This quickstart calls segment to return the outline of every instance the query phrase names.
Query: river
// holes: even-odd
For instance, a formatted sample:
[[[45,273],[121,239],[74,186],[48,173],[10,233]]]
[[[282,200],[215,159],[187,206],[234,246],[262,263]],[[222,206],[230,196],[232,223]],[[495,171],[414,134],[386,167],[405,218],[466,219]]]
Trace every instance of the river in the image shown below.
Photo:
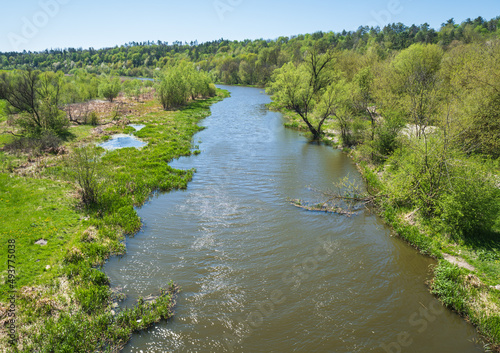
[[[287,198],[319,200],[321,195],[307,186],[319,189],[332,188],[332,183],[347,175],[361,183],[359,174],[351,160],[343,153],[330,147],[310,143],[296,131],[284,129],[281,114],[267,111],[265,105],[271,100],[261,89],[221,86],[231,92],[231,97],[212,106],[212,115],[201,123],[207,128],[195,135],[193,143],[202,151],[200,155],[182,158],[171,163],[173,167],[183,169],[196,168],[197,172],[186,190],[157,195],[137,211],[145,224],[138,234],[126,240],[127,254],[113,258],[104,266],[113,286],[122,287],[128,298],[124,305],[130,305],[140,296],[155,294],[172,279],[181,287],[174,318],[134,336],[123,352],[438,352],[483,352],[476,330],[456,314],[444,309],[428,291],[424,281],[430,278],[429,268],[435,261],[420,254],[392,234],[379,218],[366,210],[353,217],[302,210],[289,204]]]

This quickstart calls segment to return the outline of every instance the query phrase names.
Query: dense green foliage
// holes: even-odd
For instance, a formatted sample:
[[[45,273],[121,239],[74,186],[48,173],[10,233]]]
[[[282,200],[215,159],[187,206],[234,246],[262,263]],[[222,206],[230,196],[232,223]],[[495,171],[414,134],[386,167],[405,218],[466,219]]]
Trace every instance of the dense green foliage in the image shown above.
[[[290,37],[280,37],[274,40],[263,39],[238,41],[218,40],[199,44],[195,41],[190,43],[175,42],[170,44],[166,42],[132,42],[125,45],[101,49],[91,49],[74,48],[46,50],[42,52],[12,52],[0,53],[0,69],[12,69],[27,66],[42,70],[72,72],[76,69],[83,69],[91,73],[102,73],[120,76],[145,77],[153,77],[155,69],[167,67],[181,60],[188,60],[196,63],[203,70],[214,73],[219,81],[230,84],[253,84],[265,85],[269,80],[273,71],[288,62],[302,62],[304,51],[315,42],[321,51],[331,48],[342,50],[350,50],[360,53],[372,52],[383,58],[391,55],[392,51],[405,49],[416,43],[437,44],[443,47],[453,45],[457,41],[468,43],[479,42],[497,38],[499,34],[499,17],[489,20],[479,17],[473,20],[468,19],[457,25],[452,18],[443,24],[439,30],[434,30],[427,24],[407,26],[401,23],[394,23],[381,28],[360,27],[357,31],[329,32],[317,32],[313,34],[303,34]]]
[[[119,79],[115,77],[116,78],[109,78],[101,80],[101,82],[98,87],[98,89],[99,95],[107,99],[111,102],[116,98],[121,90],[121,85]]]
[[[384,203],[388,206],[414,213],[437,231],[444,232],[453,238],[471,239],[491,232],[500,213],[500,191],[498,187],[498,164],[489,160],[497,158],[500,152],[498,148],[500,119],[499,110],[500,40],[480,41],[471,43],[455,41],[451,45],[417,43],[386,56],[381,56],[368,49],[365,53],[354,50],[344,51],[328,48],[321,52],[318,40],[312,43],[300,62],[288,62],[274,72],[267,89],[273,96],[273,106],[300,117],[302,126],[317,140],[336,134],[338,142],[344,146],[357,146],[359,158],[379,168],[384,182],[387,186],[384,190]]]
[[[188,100],[203,97],[213,97],[216,92],[215,86],[207,73],[195,69],[191,63],[183,62],[175,66],[165,69],[157,75],[156,94],[164,109],[169,109],[182,106],[188,102]]]

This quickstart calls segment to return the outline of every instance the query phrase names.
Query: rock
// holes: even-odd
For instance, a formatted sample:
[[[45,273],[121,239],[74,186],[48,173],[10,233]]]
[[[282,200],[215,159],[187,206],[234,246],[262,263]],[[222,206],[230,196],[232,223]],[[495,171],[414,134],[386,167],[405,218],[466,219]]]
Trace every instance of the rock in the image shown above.
[[[51,267],[52,266],[48,265],[45,267],[45,270],[49,270]]]
[[[111,310],[111,315],[115,316],[114,315],[116,314],[114,310]]]
[[[489,286],[493,289],[498,290],[500,291],[500,285],[496,285],[498,286]]]
[[[35,244],[43,246],[47,245],[47,240],[44,239],[40,239],[36,241]]]

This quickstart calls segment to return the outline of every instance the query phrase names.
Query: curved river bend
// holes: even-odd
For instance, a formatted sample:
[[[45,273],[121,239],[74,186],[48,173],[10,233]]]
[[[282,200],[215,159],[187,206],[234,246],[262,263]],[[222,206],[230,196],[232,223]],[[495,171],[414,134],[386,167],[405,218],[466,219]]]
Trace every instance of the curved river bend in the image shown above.
[[[355,167],[344,154],[329,147],[311,144],[298,133],[284,128],[280,114],[267,111],[265,104],[271,101],[259,88],[223,87],[231,92],[231,97],[212,106],[212,115],[203,121],[204,130],[196,135],[194,141],[202,151],[201,155],[182,158],[171,163],[174,168],[196,168],[197,172],[186,191],[175,191],[155,197],[138,210],[145,227],[133,238],[127,239],[127,255],[110,260],[104,268],[113,286],[122,286],[130,302],[153,293],[173,280],[182,287],[172,321],[134,335],[124,352],[438,352],[482,352],[475,329],[455,314],[443,308],[429,293],[424,283],[429,277],[429,265],[434,263],[391,235],[390,231],[376,216],[364,211],[353,217],[305,211],[287,204],[287,198],[319,199],[308,186],[326,190],[335,181],[347,175],[360,179]]]

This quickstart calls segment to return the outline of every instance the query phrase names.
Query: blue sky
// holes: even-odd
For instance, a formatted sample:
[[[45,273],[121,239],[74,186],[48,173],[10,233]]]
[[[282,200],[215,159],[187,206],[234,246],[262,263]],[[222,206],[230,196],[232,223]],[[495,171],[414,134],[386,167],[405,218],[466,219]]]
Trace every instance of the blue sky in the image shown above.
[[[149,40],[203,42],[221,38],[233,40],[254,39],[262,38],[267,39],[306,33],[312,33],[319,30],[328,31],[356,30],[361,25],[383,25],[394,22],[402,22],[406,25],[428,23],[437,30],[448,18],[454,18],[458,22],[479,16],[489,19],[500,15],[500,4],[499,0],[477,1],[463,0],[449,1],[427,0],[380,0],[328,1],[310,0],[306,1],[290,0],[190,0],[186,1],[156,0],[133,1],[129,0],[3,0],[0,24],[0,52],[29,50],[35,51],[53,48],[81,47],[86,48],[90,47],[99,48],[119,45],[132,41],[140,42]]]

